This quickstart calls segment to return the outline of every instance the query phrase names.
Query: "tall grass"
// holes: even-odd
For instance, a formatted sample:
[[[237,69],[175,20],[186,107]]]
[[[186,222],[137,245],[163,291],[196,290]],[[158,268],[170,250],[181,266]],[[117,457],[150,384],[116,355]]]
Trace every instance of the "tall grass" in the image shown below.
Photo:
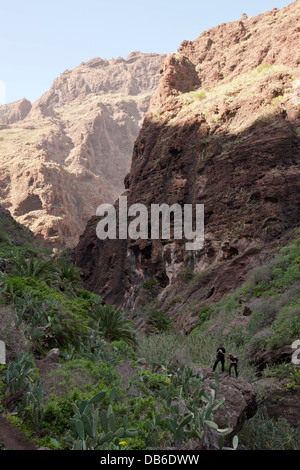
[[[166,333],[158,335],[152,335],[148,337],[140,337],[138,342],[137,353],[138,357],[144,357],[150,366],[161,365],[167,367],[172,361],[177,360],[180,364],[187,365],[198,365],[212,368],[214,362],[216,357],[216,350],[222,340],[221,335],[213,336],[206,331],[195,335],[179,335]],[[253,368],[249,364],[248,359],[243,347],[237,345],[231,338],[223,342],[227,353],[231,352],[239,357],[239,375],[249,382],[255,381],[255,374]],[[229,361],[226,361],[226,370],[228,370]]]

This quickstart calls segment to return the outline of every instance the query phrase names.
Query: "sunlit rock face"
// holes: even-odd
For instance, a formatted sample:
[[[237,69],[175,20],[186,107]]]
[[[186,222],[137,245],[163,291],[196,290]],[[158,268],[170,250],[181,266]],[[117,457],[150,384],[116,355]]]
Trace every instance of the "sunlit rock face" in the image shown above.
[[[144,54],[135,51],[125,59],[104,60],[97,58],[82,64],[71,71],[67,70],[55,79],[49,91],[32,105],[26,100],[0,107],[0,187],[0,202],[17,220],[31,229],[35,235],[53,244],[74,246],[90,217],[94,214],[100,202],[112,202],[124,189],[123,181],[130,168],[133,146],[153,94],[158,84],[160,67],[165,56],[158,54]]]
[[[190,331],[197,320],[196,309],[184,307],[193,303],[199,307],[209,301],[217,300],[244,282],[250,269],[258,265],[291,229],[299,224],[300,206],[299,117],[300,61],[299,38],[299,1],[280,10],[275,9],[255,17],[220,25],[203,33],[194,41],[183,41],[177,53],[168,56],[162,63],[160,80],[134,147],[130,174],[126,178],[126,192],[128,204],[141,203],[149,207],[154,203],[205,204],[205,242],[202,250],[186,253],[184,240],[99,240],[96,235],[97,217],[91,218],[75,251],[76,262],[83,269],[85,286],[102,294],[107,302],[122,304],[137,316],[143,313],[144,305],[152,299],[142,286],[144,281],[156,277],[158,287],[152,297],[157,308],[167,308],[179,330]],[[183,275],[193,272],[193,282],[187,282]],[[180,316],[177,303],[172,300],[180,297]]]

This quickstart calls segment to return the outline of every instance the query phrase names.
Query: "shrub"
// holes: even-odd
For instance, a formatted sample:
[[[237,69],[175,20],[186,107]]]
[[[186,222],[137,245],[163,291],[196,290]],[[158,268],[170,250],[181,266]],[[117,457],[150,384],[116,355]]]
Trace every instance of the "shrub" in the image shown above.
[[[183,300],[182,299],[180,295],[177,295],[172,298],[172,299],[167,302],[166,307],[167,309],[171,307],[173,305],[177,303],[179,303]]]
[[[284,379],[290,379],[297,370],[296,368],[295,370],[295,364],[291,363],[280,363],[282,364],[271,365],[267,365],[265,369],[263,371],[263,376],[266,377],[275,377],[279,379],[281,381]]]
[[[59,274],[62,280],[66,280],[71,282],[80,280],[81,272],[81,270],[72,264],[64,262],[65,263],[60,264],[59,267]]]
[[[143,282],[141,286],[142,288],[143,289],[150,292],[154,292],[157,288],[159,284],[159,283],[157,279],[158,278],[152,277]]]
[[[257,73],[260,73],[266,70],[270,70],[268,69],[272,68],[272,65],[268,63],[264,63],[262,64],[256,68]]]
[[[199,310],[198,317],[198,325],[200,325],[206,321],[209,320],[210,316],[211,316],[212,312],[211,308],[208,306],[204,306]]]
[[[46,300],[50,298],[58,300],[64,300],[63,295],[47,285],[44,281],[25,276],[21,277],[16,275],[12,276],[3,276],[3,284],[2,293],[5,299],[9,302],[15,302],[16,297],[24,298],[29,292],[31,296],[42,297]]]
[[[66,345],[73,342],[77,346],[82,338],[88,334],[87,319],[87,315],[93,306],[99,301],[98,296],[92,295],[87,296],[84,290],[81,296],[72,296],[66,295],[47,285],[44,281],[32,278],[4,275],[3,282],[2,294],[6,303],[14,303],[19,324],[23,323],[27,328],[27,334],[34,338],[35,345],[38,349],[52,347],[56,345]]]
[[[286,384],[288,389],[296,390],[300,388],[300,369],[294,369],[294,371],[290,373],[290,382]]]
[[[279,417],[278,421],[269,417],[264,409],[260,409],[252,419],[246,421],[242,430],[239,434],[240,439],[248,450],[298,450],[300,445],[300,434],[299,430],[295,430],[289,425],[285,419]]]
[[[7,362],[14,361],[17,357],[20,352],[26,352],[29,347],[28,342],[25,336],[25,327],[23,323],[17,323],[16,314],[10,306],[4,306],[0,308],[0,339],[5,342],[6,346],[6,358]]]
[[[272,325],[272,328],[274,332],[273,336],[266,341],[272,347],[279,347],[285,344],[291,344],[295,339],[300,337],[300,318],[299,314],[300,308],[300,300],[294,305],[285,307],[280,313]]]
[[[173,325],[171,318],[164,312],[162,310],[152,309],[147,313],[145,320],[147,326],[150,331],[154,333],[160,333],[169,331],[172,329]]]
[[[250,277],[247,283],[247,289],[250,295],[259,296],[261,291],[267,290],[269,283],[273,278],[273,262],[260,267],[255,270]]]
[[[11,242],[9,236],[2,230],[0,230],[0,243],[5,243],[3,244],[11,245]]]
[[[254,271],[245,287],[244,291],[249,295],[259,297],[263,295],[274,295],[277,293],[281,293],[285,290],[289,289],[300,280],[300,271],[299,267],[300,251],[300,238],[293,243],[281,249],[280,254],[270,262]]]
[[[200,91],[202,92],[199,92],[195,94],[195,98],[200,99],[200,100],[205,99],[206,95],[204,91]]]
[[[72,405],[74,401],[72,394],[67,395],[63,395],[56,397],[53,395],[49,396],[47,401],[44,405],[44,421],[43,423],[44,429],[51,429],[51,435],[58,436],[64,434],[64,433],[68,426],[69,421],[73,415]]]
[[[122,340],[128,344],[136,344],[135,331],[135,326],[133,322],[127,318],[125,313],[121,309],[114,306],[106,305],[97,305],[93,307],[90,317],[95,321],[96,329],[101,333],[106,340],[110,342],[114,341],[118,341]]]
[[[54,260],[44,260],[41,258],[31,257],[29,260],[20,255],[12,263],[11,271],[15,276],[34,278],[40,279],[44,281],[48,284],[53,281],[58,279],[57,267],[56,266]]]
[[[271,328],[267,328],[260,331],[253,336],[252,337],[249,342],[247,346],[248,352],[249,350],[249,355],[251,356],[260,350],[264,349],[266,346],[267,340],[273,335],[273,331]]]
[[[185,267],[181,272],[181,276],[185,282],[187,282],[193,278],[193,272],[191,268],[187,267]]]

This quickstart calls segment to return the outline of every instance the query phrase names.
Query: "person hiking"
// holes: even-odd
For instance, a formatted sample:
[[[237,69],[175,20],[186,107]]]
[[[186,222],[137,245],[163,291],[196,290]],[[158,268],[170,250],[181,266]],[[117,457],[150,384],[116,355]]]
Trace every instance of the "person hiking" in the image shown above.
[[[222,372],[224,372],[225,368],[225,355],[226,351],[222,344],[220,344],[217,350],[217,357],[214,363],[213,370],[214,372],[219,362],[221,362],[222,368]]]
[[[229,376],[231,376],[231,368],[234,367],[235,371],[235,376],[238,377],[238,373],[237,366],[238,358],[231,353],[229,353],[228,356],[230,360],[229,371]]]

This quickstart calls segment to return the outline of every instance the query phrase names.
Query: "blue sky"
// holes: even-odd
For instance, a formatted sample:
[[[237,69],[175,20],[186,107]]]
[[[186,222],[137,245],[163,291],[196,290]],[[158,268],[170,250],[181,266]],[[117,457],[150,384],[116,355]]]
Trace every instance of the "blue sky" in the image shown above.
[[[10,102],[25,97],[33,102],[49,89],[54,78],[61,73],[95,57],[107,59],[127,56],[132,51],[167,53],[175,52],[183,40],[194,40],[205,30],[224,22],[238,20],[245,11],[249,17],[274,8],[281,8],[292,2],[281,0],[254,0],[250,1],[212,0],[147,0],[54,0],[50,1],[36,0],[0,0],[1,25],[0,30],[0,81],[5,82],[6,94],[6,101]]]

